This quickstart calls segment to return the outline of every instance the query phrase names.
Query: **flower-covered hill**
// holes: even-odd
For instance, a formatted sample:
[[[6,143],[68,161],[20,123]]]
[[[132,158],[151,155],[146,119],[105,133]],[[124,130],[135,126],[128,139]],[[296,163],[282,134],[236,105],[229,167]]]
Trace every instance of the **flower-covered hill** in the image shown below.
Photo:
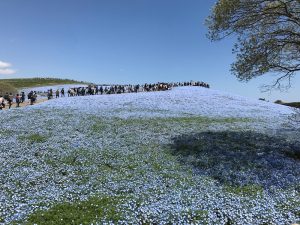
[[[229,117],[277,117],[279,118],[283,115],[287,115],[291,113],[290,108],[262,101],[255,100],[240,96],[230,94],[215,90],[196,87],[178,87],[171,91],[161,92],[144,92],[136,94],[129,94],[94,96],[87,96],[74,99],[70,99],[62,98],[39,107],[56,108],[65,108],[88,113],[100,114],[104,116],[116,116],[116,114],[110,115],[110,111],[117,109],[123,110],[128,113],[124,114],[124,112],[120,113],[120,117],[137,117],[144,116],[143,111],[150,117],[157,116],[168,116],[198,115],[216,117],[214,116]]]
[[[288,119],[294,112],[288,107],[254,100],[214,90],[197,87],[181,87],[170,91],[130,94],[75,97],[56,99],[30,107],[0,112],[1,129],[0,134],[0,223],[59,224],[232,224],[288,224],[300,222],[300,189],[299,128]]]

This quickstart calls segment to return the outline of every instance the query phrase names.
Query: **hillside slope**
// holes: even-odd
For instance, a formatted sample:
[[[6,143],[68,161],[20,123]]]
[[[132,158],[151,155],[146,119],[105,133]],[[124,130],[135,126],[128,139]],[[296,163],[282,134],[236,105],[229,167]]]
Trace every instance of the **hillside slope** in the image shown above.
[[[85,84],[84,82],[68,79],[48,78],[18,78],[14,79],[0,79],[0,83],[3,83],[8,84],[12,86],[16,89],[20,89],[24,88],[35,87],[48,86],[66,84]]]
[[[272,120],[275,126],[279,122],[285,120],[287,116],[294,112],[288,107],[267,102],[252,99],[245,97],[210,89],[195,87],[176,87],[172,91],[160,92],[146,92],[135,94],[112,95],[94,96],[82,96],[74,99],[70,98],[66,99],[62,98],[55,101],[48,102],[43,105],[37,106],[37,108],[52,108],[73,110],[79,112],[93,114],[106,117],[116,117],[124,118],[131,117],[135,118],[146,117],[183,117],[196,116],[219,117],[229,117],[248,118],[267,119],[269,124]]]
[[[294,112],[289,107],[250,99],[214,90],[197,87],[182,87],[170,91],[132,94],[75,97],[55,99],[30,107],[0,112],[0,185],[0,221],[7,225],[13,222],[36,224],[105,224],[281,224],[300,223],[300,195],[299,126],[289,122],[288,117]]]

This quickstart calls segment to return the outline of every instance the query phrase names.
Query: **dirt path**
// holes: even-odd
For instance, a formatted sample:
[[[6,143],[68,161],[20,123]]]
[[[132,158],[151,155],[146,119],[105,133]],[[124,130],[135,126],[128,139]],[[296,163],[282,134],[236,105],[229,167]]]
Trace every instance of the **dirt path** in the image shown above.
[[[20,103],[20,107],[23,107],[30,106],[30,101],[26,100],[28,101],[23,102],[25,103]],[[41,99],[37,100],[34,104],[34,105],[37,104],[47,101],[49,100],[47,99]],[[11,109],[14,108],[16,108],[16,103],[14,102],[11,107]],[[4,110],[8,110],[9,108],[7,103],[5,107],[6,108],[1,109]]]

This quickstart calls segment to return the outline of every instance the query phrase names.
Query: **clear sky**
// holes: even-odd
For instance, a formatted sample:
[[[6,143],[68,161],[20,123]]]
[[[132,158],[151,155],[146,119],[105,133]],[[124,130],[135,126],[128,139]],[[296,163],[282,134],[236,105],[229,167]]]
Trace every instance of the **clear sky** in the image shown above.
[[[275,78],[271,76],[267,76],[245,83],[238,82],[234,76],[230,74],[230,64],[234,61],[235,57],[231,52],[234,42],[234,38],[212,43],[206,37],[207,29],[204,24],[206,18],[216,0],[50,0],[0,0],[0,78],[27,77],[54,77],[75,79],[99,83],[141,83],[197,80],[209,83],[213,88],[255,98],[262,97],[272,101],[279,99],[287,101],[300,101],[300,74],[293,79],[294,86],[286,93],[275,91],[270,94],[260,92],[259,87],[263,84],[270,84]]]

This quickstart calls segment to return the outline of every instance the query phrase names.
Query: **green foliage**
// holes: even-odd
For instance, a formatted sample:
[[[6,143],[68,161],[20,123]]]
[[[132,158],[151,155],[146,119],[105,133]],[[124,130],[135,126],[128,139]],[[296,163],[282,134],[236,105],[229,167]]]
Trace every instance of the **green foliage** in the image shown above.
[[[51,224],[55,225],[74,224],[81,224],[85,225],[100,223],[101,220],[104,219],[108,221],[116,222],[123,219],[122,214],[118,209],[118,205],[122,202],[123,197],[111,196],[107,196],[103,197],[93,197],[85,201],[81,201],[72,203],[62,203],[54,206],[48,210],[44,211],[43,210],[37,211],[29,216],[25,224],[42,224],[46,225]]]
[[[279,203],[276,207],[280,209],[281,210],[285,211],[289,213],[294,213],[299,219],[299,220],[295,222],[299,223],[300,221],[300,213],[299,208],[300,202],[299,198],[287,198],[286,201],[282,202],[279,202]]]
[[[10,86],[16,89],[24,88],[29,87],[47,86],[52,85],[74,84],[86,84],[85,82],[68,79],[48,78],[25,78],[23,79],[4,79],[0,80],[0,86],[2,82],[3,83],[9,84]]]
[[[5,137],[11,136],[14,132],[11,130],[6,129],[2,128],[0,131],[0,138]]]
[[[9,83],[5,82],[1,80],[0,81],[0,95],[2,95],[2,96],[7,93],[9,93],[16,94],[17,92],[16,88],[12,85]]]
[[[94,133],[99,133],[103,131],[104,129],[105,131],[106,126],[103,120],[97,119],[96,118],[95,122],[91,127],[91,131]]]
[[[170,122],[183,123],[195,123],[204,124],[221,123],[225,123],[244,122],[249,122],[252,120],[248,118],[215,118],[205,117],[201,117],[197,116],[199,117],[178,117],[162,119],[161,120],[165,122]]]
[[[241,186],[230,186],[232,185],[225,186],[225,190],[228,192],[241,196],[243,196],[254,197],[258,195],[262,195],[263,191],[263,187],[260,186],[255,184],[247,184],[249,185]]]
[[[188,211],[183,213],[183,216],[185,216],[187,221],[188,221],[189,224],[199,224],[197,223],[205,224],[207,224],[202,221],[205,221],[208,217],[208,211],[204,210],[188,210]]]
[[[289,103],[281,103],[284,105],[296,108],[300,108],[300,102],[293,102]]]
[[[33,135],[25,136],[21,136],[20,139],[22,140],[26,140],[30,142],[31,143],[42,143],[46,141],[47,141],[47,137],[43,136],[39,134],[31,134]]]
[[[179,124],[183,127],[189,127],[187,126],[195,125],[201,128],[202,125],[215,124],[221,123],[222,124],[243,123],[252,122],[254,119],[246,118],[214,118],[201,116],[179,117],[157,118],[145,118],[141,119],[137,118],[130,118],[126,119],[118,118],[113,118],[109,123],[102,118],[95,116],[90,116],[85,119],[91,124],[90,129],[90,135],[100,135],[106,132],[113,132],[114,134],[118,134],[124,138],[129,139],[134,138],[131,133],[122,132],[125,130],[136,130],[138,127],[146,132],[148,130],[154,130],[157,132],[164,132],[166,133],[173,129],[172,127]]]
[[[259,0],[218,0],[207,20],[207,25],[209,29],[208,37],[213,41],[219,40],[231,35],[237,35],[237,42],[234,47],[234,51],[237,55],[237,60],[232,65],[232,72],[240,81],[248,81],[253,78],[269,72],[281,74],[272,87],[282,88],[282,81],[287,79],[289,88],[290,84],[290,78],[298,71],[300,71],[300,49],[299,45],[300,41],[300,2],[297,0],[286,1],[288,0],[279,1]]]

